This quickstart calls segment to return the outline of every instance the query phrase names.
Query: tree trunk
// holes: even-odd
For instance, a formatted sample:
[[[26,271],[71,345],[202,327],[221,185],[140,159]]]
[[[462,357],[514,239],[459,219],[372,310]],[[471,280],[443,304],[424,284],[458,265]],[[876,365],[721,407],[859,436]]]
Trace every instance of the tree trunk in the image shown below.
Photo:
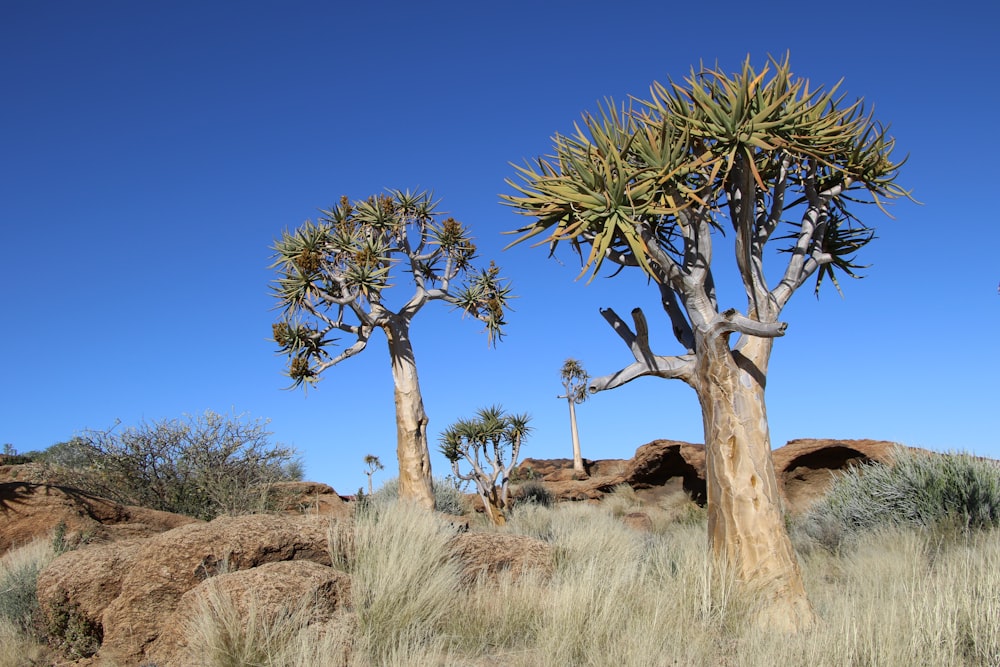
[[[433,491],[431,466],[427,436],[427,418],[422,401],[414,355],[408,332],[409,323],[403,318],[399,318],[384,327],[388,340],[393,372],[397,433],[397,453],[399,469],[399,495],[401,499],[415,503],[433,511],[435,503]]]
[[[700,341],[697,369],[698,394],[703,413],[706,447],[706,477],[708,501],[708,527],[710,544],[717,561],[763,597],[759,620],[765,625],[794,632],[815,623],[815,615],[806,595],[797,559],[786,529],[772,458],[764,397],[764,386],[771,339],[751,338],[740,352],[730,351],[726,335]]]
[[[503,508],[503,504],[497,492],[496,486],[487,494],[480,494],[483,501],[485,514],[494,526],[502,526],[506,524],[506,516]]]
[[[575,412],[575,402],[572,398],[568,398],[569,410],[570,414],[571,430],[573,449],[573,467],[574,471],[582,475],[586,474],[583,464]]]

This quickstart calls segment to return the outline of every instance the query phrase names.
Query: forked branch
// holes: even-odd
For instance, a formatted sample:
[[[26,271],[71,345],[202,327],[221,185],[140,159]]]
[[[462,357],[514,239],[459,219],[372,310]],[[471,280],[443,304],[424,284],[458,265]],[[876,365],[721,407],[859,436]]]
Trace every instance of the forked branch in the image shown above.
[[[632,314],[635,327],[634,332],[611,308],[600,310],[603,316],[631,350],[636,361],[628,366],[614,373],[593,379],[590,383],[588,389],[591,393],[615,388],[640,377],[649,376],[680,379],[690,384],[694,381],[694,355],[668,356],[655,355],[649,347],[648,328],[645,317],[640,308],[633,309]]]

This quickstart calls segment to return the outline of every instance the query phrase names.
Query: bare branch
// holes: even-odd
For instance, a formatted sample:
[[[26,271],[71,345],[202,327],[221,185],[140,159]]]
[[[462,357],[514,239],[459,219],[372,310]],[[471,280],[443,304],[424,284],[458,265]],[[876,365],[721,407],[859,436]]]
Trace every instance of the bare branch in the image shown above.
[[[684,314],[676,293],[670,286],[660,284],[661,304],[671,320],[673,333],[675,337],[688,353],[693,353],[695,346],[694,336],[690,324]]]
[[[710,325],[711,333],[715,335],[722,335],[730,333],[736,333],[767,338],[771,338],[783,336],[787,327],[787,323],[781,322],[762,322],[745,316],[734,309],[728,309],[719,315]]]
[[[357,341],[337,356],[321,363],[317,364],[315,371],[318,374],[326,369],[354,356],[366,348],[372,330],[368,327],[358,327],[356,332],[357,336]]]
[[[639,377],[650,375],[667,378],[679,378],[690,384],[694,381],[694,355],[688,355],[667,357],[653,354],[650,348],[648,338],[648,329],[645,317],[639,307],[632,311],[636,332],[632,331],[629,327],[611,308],[600,310],[602,315],[628,346],[637,361],[621,371],[594,379],[589,384],[590,393],[614,388]]]

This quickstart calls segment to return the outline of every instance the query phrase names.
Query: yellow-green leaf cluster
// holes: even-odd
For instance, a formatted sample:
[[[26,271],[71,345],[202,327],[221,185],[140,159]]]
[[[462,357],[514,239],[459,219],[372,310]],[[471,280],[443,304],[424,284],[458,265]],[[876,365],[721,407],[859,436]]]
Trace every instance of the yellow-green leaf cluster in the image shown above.
[[[504,202],[534,221],[512,232],[519,235],[514,244],[530,239],[552,248],[565,241],[577,248],[589,246],[582,273],[596,274],[606,257],[619,252],[654,276],[649,243],[656,242],[666,253],[678,253],[670,241],[679,237],[693,210],[713,225],[735,187],[737,165],[746,165],[753,191],[743,195],[762,201],[781,184],[799,188],[808,178],[823,191],[853,191],[869,204],[909,195],[894,182],[901,163],[891,159],[894,141],[865,108],[862,100],[846,104],[836,85],[829,90],[811,88],[807,80],[793,76],[787,55],[782,61],[772,59],[758,72],[747,59],[738,73],[728,74],[717,67],[694,70],[680,83],[652,84],[648,100],[633,99],[629,105],[618,107],[611,101],[599,106],[596,114],[585,113],[572,134],[554,136],[554,153],[516,167],[518,179],[507,179],[515,193],[503,195]]]

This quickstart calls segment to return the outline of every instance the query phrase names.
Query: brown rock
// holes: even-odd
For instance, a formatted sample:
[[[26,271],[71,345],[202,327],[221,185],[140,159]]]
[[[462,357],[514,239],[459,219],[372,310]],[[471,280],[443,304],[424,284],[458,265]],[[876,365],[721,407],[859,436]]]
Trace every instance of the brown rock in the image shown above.
[[[167,512],[123,505],[67,487],[21,482],[0,483],[0,513],[3,519],[0,523],[0,554],[12,547],[26,543],[37,537],[46,537],[60,524],[65,526],[68,539],[102,542],[131,537],[148,537],[182,525],[197,523],[197,519]]]
[[[705,478],[705,445],[669,440],[657,440],[637,448],[634,458],[627,460],[587,461],[588,479],[573,479],[571,459],[525,459],[517,471],[520,480],[532,476],[542,482],[558,501],[576,500],[597,501],[620,484],[627,484],[635,489],[637,497],[647,503],[659,503],[662,499],[681,491],[701,505],[707,501]],[[773,451],[772,455],[780,493],[788,511],[795,513],[801,511],[826,492],[835,474],[856,465],[872,461],[891,462],[893,449],[902,445],[887,441],[863,440],[799,439]]]
[[[350,601],[350,579],[347,574],[310,561],[296,560],[268,563],[251,569],[217,575],[197,585],[182,596],[174,613],[163,622],[163,630],[146,653],[145,659],[162,667],[189,667],[204,657],[190,653],[187,636],[187,628],[202,607],[215,596],[223,596],[231,601],[241,620],[252,618],[263,623],[272,623],[281,616],[303,614],[296,620],[304,626],[329,623]]]
[[[541,540],[527,536],[510,534],[469,532],[458,535],[451,541],[451,554],[460,564],[462,581],[468,585],[480,578],[494,579],[504,572],[509,572],[515,579],[533,570],[545,576],[550,575],[554,567],[554,550],[551,545]]]
[[[682,489],[701,504],[705,502],[706,489],[704,480],[705,460],[704,446],[671,440],[657,440],[637,448],[634,458],[627,460],[586,461],[586,466],[589,477],[585,479],[574,479],[571,459],[556,459],[552,460],[526,459],[519,467],[519,478],[524,479],[533,476],[540,479],[558,501],[597,501],[620,484],[628,484],[639,491],[648,491],[639,495],[646,501],[656,501],[660,495]]]
[[[278,512],[327,515],[340,519],[348,519],[353,513],[351,507],[339,496],[333,488],[326,484],[314,482],[282,482],[271,485],[269,492]]]
[[[653,524],[649,515],[644,512],[630,512],[622,517],[623,524],[634,530],[645,532],[652,532],[653,528]]]
[[[796,439],[773,451],[772,457],[781,493],[787,510],[792,513],[800,513],[825,493],[832,483],[835,473],[869,462],[891,463],[893,449],[902,446],[894,442],[870,440]]]
[[[37,593],[40,607],[46,618],[52,619],[68,601],[72,602],[76,611],[88,623],[98,628],[103,633],[103,618],[105,610],[121,593],[123,578],[132,568],[143,540],[133,539],[98,545],[93,545],[65,553],[58,557],[38,574]]]
[[[164,620],[172,614],[183,595],[209,577],[223,571],[234,572],[277,561],[306,560],[325,565],[331,564],[326,542],[331,519],[322,516],[249,515],[234,517],[221,517],[211,522],[186,525],[143,540],[127,555],[117,555],[111,550],[87,557],[85,548],[76,559],[57,558],[44,573],[47,581],[81,581],[89,574],[94,580],[89,586],[107,596],[114,590],[120,591],[104,608],[100,616],[103,639],[100,655],[128,664],[137,663],[148,647],[162,633]],[[89,569],[101,562],[116,562],[117,568]],[[96,617],[100,604],[96,603],[87,606],[88,614]]]

